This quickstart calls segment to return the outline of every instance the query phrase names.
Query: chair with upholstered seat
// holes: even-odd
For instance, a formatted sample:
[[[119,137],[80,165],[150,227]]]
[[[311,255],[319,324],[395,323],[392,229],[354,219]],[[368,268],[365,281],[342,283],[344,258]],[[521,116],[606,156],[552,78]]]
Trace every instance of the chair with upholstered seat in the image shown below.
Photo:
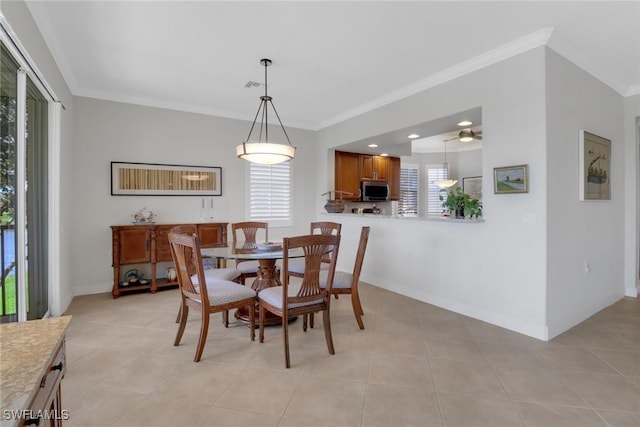
[[[331,235],[340,235],[342,224],[333,222],[312,222],[310,225],[310,234]],[[289,267],[289,275],[295,277],[303,277],[305,270],[305,260],[300,258],[301,259],[291,259]],[[330,260],[330,254],[328,253],[324,255],[320,269],[327,270]]]
[[[342,271],[336,271],[334,277],[331,289],[332,295],[346,294],[350,294],[353,309],[355,317],[360,329],[364,329],[364,325],[362,320],[363,310],[358,291],[358,284],[368,240],[370,230],[370,226],[364,226],[361,231],[359,244],[354,264],[353,273]],[[320,286],[326,289],[328,276],[326,271],[320,272]],[[313,313],[310,316],[310,326],[313,327]]]
[[[222,280],[239,281],[239,277],[241,276],[241,272],[234,268],[217,268],[217,262],[214,261],[215,268],[208,268],[204,270],[204,276],[207,283],[208,283],[214,280]],[[196,227],[192,225],[185,225],[173,227],[170,231],[175,233],[182,234],[196,235]],[[191,264],[187,267],[191,274],[191,278],[195,286],[199,285],[197,274],[195,274],[195,266]],[[228,317],[228,312],[223,312],[223,322],[226,328],[229,324]],[[179,312],[175,322],[178,323],[180,319],[180,312]]]
[[[196,235],[187,233],[176,233],[171,231],[168,235],[172,256],[176,267],[181,297],[180,321],[174,345],[179,345],[185,329],[190,307],[201,312],[201,326],[194,361],[199,362],[202,355],[208,332],[210,315],[219,312],[224,313],[233,308],[247,307],[250,315],[250,337],[253,342],[255,335],[255,317],[253,308],[256,300],[256,292],[250,288],[228,280],[206,280],[202,263],[200,238]],[[195,274],[197,281],[192,278]]]
[[[238,237],[242,237],[246,245],[255,245],[257,236],[260,232],[260,230],[264,230],[264,241],[268,242],[268,223],[255,221],[251,222],[231,223],[233,244],[237,248]],[[259,261],[255,260],[236,260],[236,268],[241,274],[238,281],[244,285],[247,278],[257,277],[257,275],[259,268]],[[241,232],[243,236],[238,236]]]
[[[288,319],[293,316],[304,315],[322,311],[325,338],[330,355],[335,353],[331,332],[330,313],[331,290],[333,281],[340,240],[340,235],[307,235],[283,239],[283,279],[282,286],[269,287],[260,291],[258,295],[259,312],[260,342],[264,341],[265,312],[268,311],[282,318],[282,325],[285,355],[285,367],[290,368],[290,362],[288,328]],[[289,251],[300,247],[304,251],[305,273],[300,283],[290,284],[288,270],[290,262]],[[328,253],[330,258],[324,289],[320,285],[320,272],[323,259]]]

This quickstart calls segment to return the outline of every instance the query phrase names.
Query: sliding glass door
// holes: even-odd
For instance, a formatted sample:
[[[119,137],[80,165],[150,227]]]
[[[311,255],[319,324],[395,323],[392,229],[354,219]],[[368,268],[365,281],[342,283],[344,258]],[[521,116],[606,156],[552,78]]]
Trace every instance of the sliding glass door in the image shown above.
[[[0,264],[2,275],[0,279],[0,321],[5,322],[41,318],[48,310],[48,179],[48,102],[36,85],[21,68],[4,44],[0,48],[0,139],[1,143],[0,178],[0,233],[1,237]]]

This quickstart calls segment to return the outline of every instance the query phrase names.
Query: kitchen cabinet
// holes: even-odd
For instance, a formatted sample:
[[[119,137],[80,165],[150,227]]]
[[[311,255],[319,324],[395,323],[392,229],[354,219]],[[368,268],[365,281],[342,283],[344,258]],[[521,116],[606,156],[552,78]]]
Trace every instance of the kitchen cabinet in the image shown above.
[[[361,169],[361,180],[387,181],[389,177],[388,166],[389,168],[389,157],[369,155],[360,155]]]
[[[112,249],[113,283],[112,294],[114,298],[118,298],[121,294],[143,290],[150,290],[153,294],[161,287],[177,285],[177,281],[157,277],[157,263],[164,262],[172,262],[172,257],[168,239],[168,234],[173,227],[189,225],[194,227],[203,245],[220,244],[227,244],[227,223],[199,223],[197,224],[159,224],[137,225],[120,225],[112,226]],[[146,279],[146,283],[126,283],[121,267],[134,264],[151,264],[151,277]]]
[[[341,199],[348,201],[358,201],[360,198],[360,159],[360,155],[358,154],[336,151],[335,154],[335,190],[351,193],[351,195],[339,193],[335,195],[336,199]]]
[[[364,180],[379,181],[388,181],[390,188],[390,200],[399,200],[400,196],[400,158],[396,157],[376,156],[367,154],[363,154],[335,151],[335,190],[353,193],[352,197],[343,193],[342,197],[344,201],[360,201],[360,182]],[[340,198],[338,194],[335,198]]]
[[[389,163],[388,172],[389,170],[388,180],[390,191],[390,200],[395,201],[400,200],[400,173],[401,163],[400,158],[396,157],[389,157]]]

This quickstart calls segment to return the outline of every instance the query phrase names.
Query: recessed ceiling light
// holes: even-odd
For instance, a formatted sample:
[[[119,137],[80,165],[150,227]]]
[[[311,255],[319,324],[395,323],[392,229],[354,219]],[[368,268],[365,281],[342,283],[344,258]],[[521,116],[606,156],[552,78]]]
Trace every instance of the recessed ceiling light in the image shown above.
[[[368,147],[373,148],[379,147],[378,146],[378,145],[373,143],[371,144],[369,144]]]
[[[469,126],[473,123],[471,121],[465,120],[460,122],[459,121],[458,126]]]
[[[413,133],[415,134],[412,134],[408,135],[409,140],[410,139],[414,139],[419,138],[420,135]]]

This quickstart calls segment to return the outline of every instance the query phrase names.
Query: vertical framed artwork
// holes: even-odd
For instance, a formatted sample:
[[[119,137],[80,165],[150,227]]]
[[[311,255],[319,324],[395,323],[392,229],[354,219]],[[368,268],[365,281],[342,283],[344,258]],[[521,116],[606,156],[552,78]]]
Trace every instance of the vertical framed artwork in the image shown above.
[[[463,177],[462,182],[463,186],[463,192],[470,195],[470,197],[482,201],[482,176],[476,176],[474,177]]]
[[[528,170],[528,165],[517,165],[513,166],[501,167],[494,168],[494,193],[497,194],[520,193],[528,193],[529,189]]]
[[[596,200],[611,200],[610,184],[611,164],[611,140],[599,136],[580,129],[579,136],[579,170],[580,177],[579,184],[579,196],[581,201]]]

